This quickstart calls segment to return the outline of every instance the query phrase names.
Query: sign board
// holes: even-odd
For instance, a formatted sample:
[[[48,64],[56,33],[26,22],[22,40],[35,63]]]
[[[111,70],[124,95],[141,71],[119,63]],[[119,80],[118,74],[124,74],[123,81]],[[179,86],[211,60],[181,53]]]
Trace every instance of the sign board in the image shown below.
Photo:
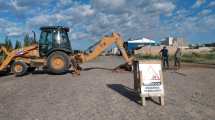
[[[140,63],[139,66],[139,70],[141,71],[140,74],[141,78],[143,78],[143,80],[141,82],[141,94],[144,95],[152,96],[161,93],[159,94],[163,94],[164,93],[162,81],[161,79],[162,79],[161,73],[162,69],[161,68],[161,64],[156,63],[152,64],[154,63],[150,63],[144,64],[145,63]]]
[[[163,77],[161,65],[161,61],[157,60],[138,60],[140,61],[135,61],[133,62],[134,82],[134,88],[140,95],[142,103],[142,105],[145,105],[145,98],[148,97],[152,97],[156,96],[160,98],[161,105],[164,105],[164,94]]]

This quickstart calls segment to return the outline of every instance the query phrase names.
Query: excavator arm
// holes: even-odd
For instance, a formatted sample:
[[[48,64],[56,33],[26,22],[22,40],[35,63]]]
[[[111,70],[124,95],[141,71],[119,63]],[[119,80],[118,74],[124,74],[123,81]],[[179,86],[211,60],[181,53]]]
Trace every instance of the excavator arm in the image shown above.
[[[97,44],[94,48],[94,49],[91,53],[87,54],[84,54],[82,53],[74,56],[75,60],[76,60],[82,63],[95,59],[98,56],[107,48],[113,44],[117,44],[116,45],[119,49],[121,52],[123,57],[127,64],[128,63],[130,66],[132,63],[132,62],[131,58],[129,58],[123,46],[124,41],[123,40],[121,36],[117,33],[112,33],[112,35],[110,36],[104,36]]]

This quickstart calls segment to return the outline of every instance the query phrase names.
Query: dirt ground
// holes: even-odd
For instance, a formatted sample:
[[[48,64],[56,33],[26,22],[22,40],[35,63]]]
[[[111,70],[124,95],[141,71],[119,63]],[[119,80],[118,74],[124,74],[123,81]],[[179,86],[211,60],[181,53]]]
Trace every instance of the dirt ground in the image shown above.
[[[128,72],[114,73],[110,70],[124,61],[119,57],[109,57],[99,57],[96,61],[81,65],[85,70],[81,72],[81,76],[77,77],[73,76],[69,73],[64,75],[48,75],[47,73],[39,72],[35,72],[22,77],[15,77],[12,75],[0,75],[0,120],[149,120],[211,120],[215,120],[215,68],[210,68],[198,66],[185,66],[179,71],[170,70],[164,71],[165,102],[165,106],[161,106],[157,104],[158,98],[148,99],[145,107],[140,106],[139,102],[140,98],[133,92],[133,74]]]

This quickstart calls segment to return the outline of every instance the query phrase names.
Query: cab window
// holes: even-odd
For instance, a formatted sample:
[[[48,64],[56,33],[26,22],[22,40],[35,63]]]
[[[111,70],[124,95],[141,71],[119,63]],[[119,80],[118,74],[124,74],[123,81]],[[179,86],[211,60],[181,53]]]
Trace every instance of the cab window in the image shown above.
[[[52,33],[48,31],[44,31],[46,32],[42,32],[40,38],[40,44],[44,44],[48,45],[51,44],[52,38]]]

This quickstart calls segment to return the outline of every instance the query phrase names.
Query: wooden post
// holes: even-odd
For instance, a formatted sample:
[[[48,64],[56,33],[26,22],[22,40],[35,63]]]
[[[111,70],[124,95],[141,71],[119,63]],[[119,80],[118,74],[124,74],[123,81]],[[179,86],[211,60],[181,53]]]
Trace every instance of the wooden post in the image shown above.
[[[165,105],[164,100],[164,95],[161,95],[159,98],[159,99],[161,106],[164,106]]]
[[[141,87],[140,82],[140,77],[139,66],[139,62],[138,61],[134,61],[133,63],[133,67],[134,79],[134,90],[138,93],[142,92],[140,90]]]
[[[141,105],[144,106],[146,105],[146,100],[145,96],[141,96]]]
[[[164,88],[163,88],[163,93],[161,94],[161,96],[160,96],[160,103],[162,106],[164,106],[165,102],[164,102]],[[161,77],[161,85],[165,85],[163,84],[163,74],[162,71],[159,72],[160,73],[160,77]],[[163,86],[164,87],[164,86]]]
[[[146,97],[145,99],[146,96],[145,95],[141,93],[141,88],[143,81],[144,83],[143,72],[141,71],[139,71],[140,75],[140,83],[139,81],[140,92],[141,102],[142,106],[145,106],[146,104]]]

